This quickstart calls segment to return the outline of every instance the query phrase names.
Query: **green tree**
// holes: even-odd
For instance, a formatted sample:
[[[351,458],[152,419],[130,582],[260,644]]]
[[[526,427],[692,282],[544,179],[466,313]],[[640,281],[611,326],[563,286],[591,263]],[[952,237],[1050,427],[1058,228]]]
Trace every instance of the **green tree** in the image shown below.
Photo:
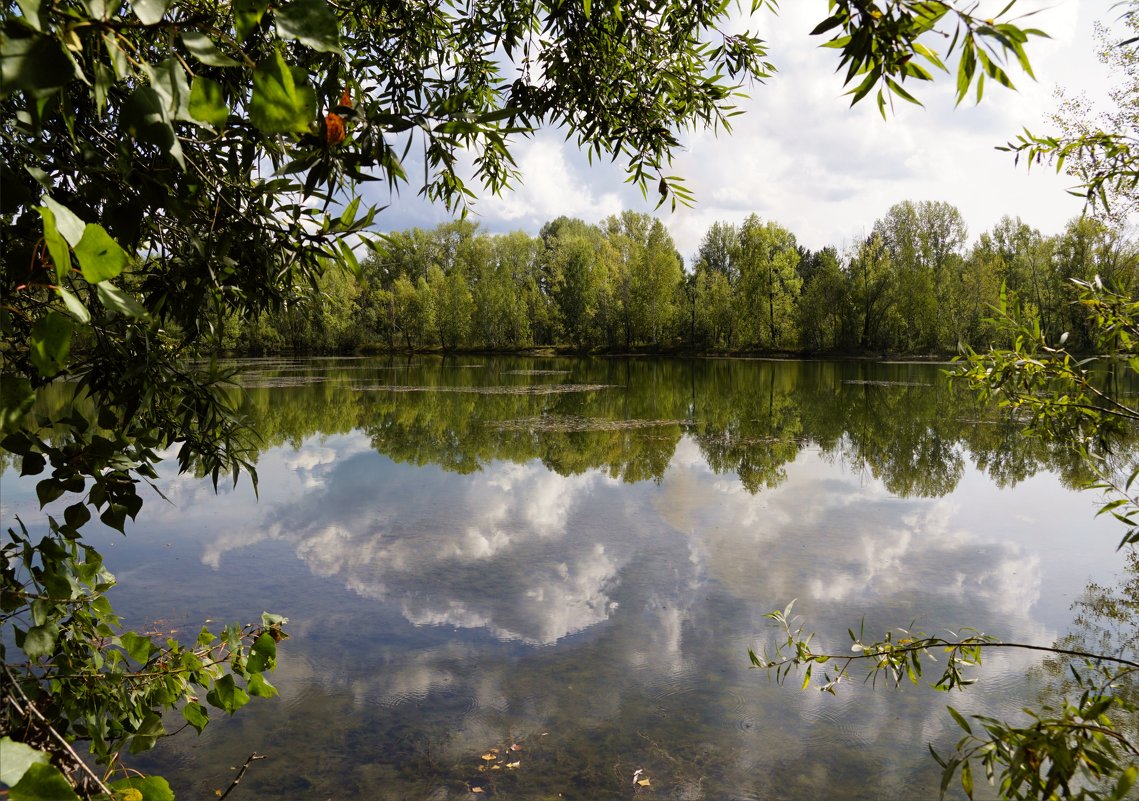
[[[254,470],[226,374],[187,362],[230,317],[245,323],[278,310],[331,269],[360,270],[354,249],[376,218],[354,195],[357,181],[379,178],[392,186],[407,179],[398,155],[417,142],[424,153],[423,193],[456,210],[470,197],[458,154],[471,154],[474,181],[498,192],[513,176],[510,143],[542,124],[559,126],[593,154],[621,157],[633,182],[674,202],[689,195],[668,167],[680,131],[690,126],[728,127],[741,85],[771,74],[762,42],[750,33],[726,32],[727,6],[666,1],[663,5],[518,4],[479,0],[461,7],[210,0],[142,0],[128,5],[70,0],[23,0],[5,8],[0,39],[0,213],[3,217],[0,430],[27,475],[51,474],[37,485],[43,504],[67,497],[65,521],[49,520],[44,538],[15,529],[3,557],[4,617],[28,660],[14,679],[30,705],[49,711],[50,736],[32,741],[89,778],[68,743],[91,736],[96,759],[111,764],[122,747],[147,748],[162,732],[160,711],[174,707],[200,728],[205,712],[191,694],[204,690],[209,703],[231,713],[252,694],[271,694],[264,682],[280,620],[224,633],[222,646],[167,647],[119,631],[102,595],[108,583],[80,531],[93,512],[119,530],[141,510],[135,482],[152,478],[159,451],[177,445],[179,467],[219,478]],[[1005,73],[991,60],[1005,52],[1025,64],[1026,31],[945,4],[905,1],[882,10],[863,0],[838,0],[817,31],[830,33],[858,99],[873,90],[909,98],[902,84],[931,77],[918,62],[939,66],[943,57],[917,40],[939,25],[959,31],[944,47],[964,54],[960,71],[967,89],[978,61],[991,78]],[[412,294],[392,276],[393,304],[420,305],[404,332],[409,345],[445,319],[432,317],[428,279],[453,251],[417,271]],[[42,703],[51,683],[77,666],[105,678],[106,694],[47,696],[82,699],[82,707]],[[14,795],[62,795],[49,766],[11,777]],[[26,414],[49,386],[74,381],[75,399],[46,417]],[[34,714],[8,694],[5,712],[26,722]],[[85,794],[110,794],[95,775],[93,786],[72,780]],[[128,778],[129,789],[157,799],[159,791]],[[155,692],[121,692],[136,679]],[[108,640],[122,658],[102,658]],[[509,80],[502,55],[518,69]],[[450,304],[466,284],[444,294]],[[191,660],[214,660],[207,671]]]

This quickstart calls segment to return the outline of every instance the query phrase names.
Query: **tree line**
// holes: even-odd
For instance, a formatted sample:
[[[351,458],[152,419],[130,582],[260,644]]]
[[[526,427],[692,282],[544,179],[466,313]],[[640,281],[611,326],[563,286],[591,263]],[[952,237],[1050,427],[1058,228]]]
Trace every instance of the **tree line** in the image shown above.
[[[891,207],[853,247],[806,249],[786,227],[753,214],[740,223],[715,222],[705,233],[695,256],[687,267],[664,224],[650,215],[628,211],[593,224],[563,216],[546,223],[535,238],[521,231],[493,236],[466,219],[389,234],[355,273],[329,268],[316,281],[313,290],[252,321],[223,320],[215,346],[237,352],[388,350],[511,350],[551,346],[577,350],[939,354],[953,351],[963,342],[977,348],[1007,345],[992,319],[994,306],[1014,309],[1025,319],[1037,319],[1047,337],[1067,336],[1076,350],[1092,347],[1087,316],[1076,301],[1072,280],[1095,281],[1129,292],[1136,282],[1139,246],[1122,228],[1091,217],[1074,218],[1060,234],[1049,236],[1008,215],[970,244],[961,211],[946,202],[905,200]]]

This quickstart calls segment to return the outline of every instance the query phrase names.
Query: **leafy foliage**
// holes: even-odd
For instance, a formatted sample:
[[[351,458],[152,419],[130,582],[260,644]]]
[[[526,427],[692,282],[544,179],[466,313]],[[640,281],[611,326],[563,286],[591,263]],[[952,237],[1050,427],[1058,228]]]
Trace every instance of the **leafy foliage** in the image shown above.
[[[1033,650],[1084,659],[1084,674],[1072,667],[1080,691],[1076,699],[1065,697],[1038,710],[1026,710],[1030,722],[1018,726],[987,715],[973,715],[971,722],[951,706],[947,711],[964,733],[951,756],[943,757],[930,747],[931,754],[943,769],[941,787],[943,797],[956,775],[967,797],[974,798],[973,764],[978,761],[988,782],[997,786],[1002,799],[1125,799],[1139,774],[1139,749],[1119,727],[1139,710],[1131,698],[1116,691],[1120,683],[1139,670],[1138,661],[1053,647],[1003,642],[978,632],[942,637],[902,629],[887,633],[881,640],[866,642],[864,632],[849,631],[851,646],[849,653],[819,652],[810,646],[815,635],[804,632],[800,619],[792,616],[793,600],[786,608],[766,614],[781,630],[773,654],[749,652],[750,663],[757,668],[772,670],[781,684],[794,669],[803,668],[802,690],[812,686],[814,667],[825,665],[817,689],[834,694],[838,685],[850,678],[851,665],[868,663],[867,678],[875,680],[882,675],[895,685],[907,680],[919,685],[925,662],[937,662],[936,651],[946,662],[933,686],[942,691],[960,690],[977,681],[965,673],[982,665],[982,652],[991,648]]]

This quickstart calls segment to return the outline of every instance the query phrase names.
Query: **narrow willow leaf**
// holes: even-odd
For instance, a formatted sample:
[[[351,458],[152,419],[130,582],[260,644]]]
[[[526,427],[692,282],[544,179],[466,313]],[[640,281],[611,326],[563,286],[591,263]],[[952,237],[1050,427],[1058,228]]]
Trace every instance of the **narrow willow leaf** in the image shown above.
[[[107,282],[97,284],[97,293],[100,300],[106,308],[129,318],[140,319],[146,317],[146,311],[136,299],[114,285]]]
[[[90,323],[90,313],[80,300],[71,293],[61,287],[56,287],[56,292],[61,298],[68,313],[80,323],[85,324]]]
[[[62,282],[65,276],[69,273],[71,268],[70,253],[66,242],[58,230],[54,213],[48,207],[36,207],[36,211],[40,214],[44,224],[44,240],[55,269],[57,282]]]

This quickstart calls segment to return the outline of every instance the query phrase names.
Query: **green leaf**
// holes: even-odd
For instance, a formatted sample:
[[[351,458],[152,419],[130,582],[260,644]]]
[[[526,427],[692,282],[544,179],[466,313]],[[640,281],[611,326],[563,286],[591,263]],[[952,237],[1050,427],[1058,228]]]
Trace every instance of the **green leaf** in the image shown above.
[[[33,660],[49,656],[53,653],[55,642],[59,632],[57,624],[46,624],[29,628],[24,638],[22,649],[29,659]]]
[[[54,215],[56,227],[67,243],[73,247],[79,243],[85,231],[85,222],[65,206],[54,199],[49,195],[45,195],[43,200],[46,207],[50,209]]]
[[[247,703],[250,699],[248,694],[236,685],[232,675],[227,674],[218,679],[207,695],[207,700],[210,704],[227,712],[231,715]]]
[[[967,734],[972,734],[972,730],[966,719],[956,710],[953,707],[949,706],[947,708],[950,714],[961,729],[962,728]]]
[[[141,86],[134,90],[123,107],[120,123],[128,135],[140,142],[153,145],[169,155],[184,169],[184,156],[180,144],[176,138],[172,122],[167,116],[165,107],[158,92],[150,86]]]
[[[294,39],[315,50],[327,52],[340,52],[338,20],[324,0],[296,0],[276,11],[276,27],[279,36],[285,39]]]
[[[160,22],[167,9],[170,0],[134,0],[133,5],[136,16],[146,25],[154,25]]]
[[[62,773],[54,765],[37,763],[30,766],[19,781],[9,790],[8,801],[80,801],[78,797]]]
[[[237,37],[239,43],[243,41],[260,23],[268,4],[267,0],[234,0],[233,7]]]
[[[35,394],[28,380],[24,378],[9,375],[0,380],[0,434],[7,434],[18,429],[24,417],[34,403]]]
[[[198,31],[184,30],[181,34],[181,38],[187,49],[198,61],[209,66],[224,67],[239,66],[240,62],[228,56],[218,48],[216,44],[206,35]]]
[[[45,207],[35,207],[43,220],[44,226],[44,240],[55,269],[57,281],[61,282],[71,269],[70,253],[66,242],[58,230],[54,212]]]
[[[72,294],[61,287],[56,287],[56,292],[64,302],[65,307],[69,314],[79,322],[85,324],[90,322],[90,314],[86,307]]]
[[[122,646],[129,656],[135,661],[144,665],[149,661],[151,651],[153,647],[152,641],[147,637],[138,634],[134,632],[127,631],[122,634],[120,638]]]
[[[144,70],[150,79],[152,87],[160,100],[166,119],[192,121],[188,108],[190,88],[185,69],[177,59],[169,58],[155,65],[144,65]]]
[[[73,328],[71,320],[61,313],[52,312],[36,322],[30,333],[29,342],[29,358],[41,375],[49,378],[59,373],[65,368],[70,351]]]
[[[257,65],[253,75],[253,92],[250,105],[250,118],[254,125],[266,133],[299,133],[307,130],[316,117],[316,95],[313,88],[303,85],[306,75],[303,69],[290,69],[279,51]]]
[[[203,76],[199,75],[194,78],[191,88],[188,108],[190,116],[196,120],[217,128],[225,124],[229,115],[229,110],[225,100],[223,88],[219,83]]]
[[[108,784],[109,788],[116,791],[116,798],[123,791],[133,789],[139,791],[142,795],[142,801],[175,801],[175,796],[166,779],[160,776],[131,776]]]
[[[254,696],[266,698],[271,698],[278,695],[277,689],[265,678],[263,673],[254,673],[248,677],[247,682],[249,693]]]
[[[112,284],[104,282],[96,286],[98,297],[106,308],[129,318],[141,319],[146,317],[146,311],[136,299]]]
[[[109,235],[103,227],[91,222],[85,228],[81,239],[74,249],[76,257],[79,261],[84,279],[93,284],[117,277],[129,261],[128,255]]]
[[[208,714],[206,709],[198,703],[194,702],[189,702],[182,708],[182,715],[199,734],[202,732],[209,722]]]
[[[42,98],[50,95],[73,80],[82,78],[82,74],[74,61],[59,41],[52,37],[36,36],[12,38],[5,33],[0,35],[0,99],[6,98],[18,91],[24,91],[34,98]]]
[[[50,754],[31,747],[23,743],[14,741],[10,737],[6,736],[0,739],[0,782],[10,787],[17,784],[29,767],[34,764],[50,764]]]
[[[65,522],[70,526],[74,528],[78,528],[86,524],[91,518],[91,514],[86,504],[81,502],[67,506],[64,512]]]
[[[276,643],[268,632],[264,632],[257,639],[250,650],[249,656],[246,664],[247,670],[253,673],[261,673],[267,670],[271,670],[275,667],[276,655]]]
[[[39,475],[44,469],[46,465],[46,460],[42,454],[35,452],[29,452],[23,457],[20,476]]]
[[[63,495],[65,491],[63,484],[57,478],[48,478],[37,483],[36,488],[37,497],[40,503],[41,508],[47,504],[57,499]]]
[[[42,32],[47,24],[46,10],[42,8],[41,0],[16,0],[18,6],[26,22],[37,31]]]
[[[166,733],[161,721],[161,717],[156,713],[150,712],[145,717],[130,740],[129,752],[133,754],[140,753],[153,748],[158,738]]]

